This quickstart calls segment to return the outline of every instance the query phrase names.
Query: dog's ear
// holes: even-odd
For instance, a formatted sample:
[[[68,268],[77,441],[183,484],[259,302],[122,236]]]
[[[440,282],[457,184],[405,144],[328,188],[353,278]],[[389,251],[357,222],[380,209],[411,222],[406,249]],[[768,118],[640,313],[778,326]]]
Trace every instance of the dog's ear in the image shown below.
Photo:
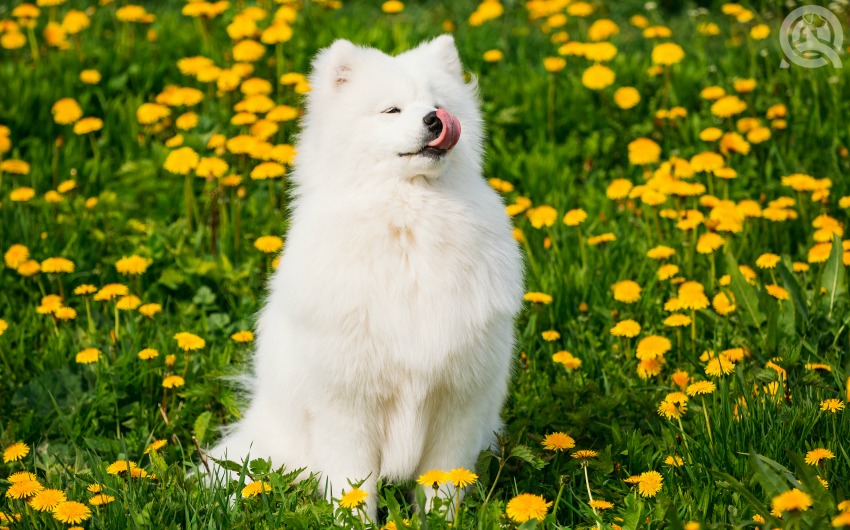
[[[337,39],[332,45],[320,51],[313,61],[312,65],[313,75],[316,82],[332,88],[338,88],[345,84],[350,78],[358,51],[358,47],[346,39]]]
[[[445,34],[421,45],[420,48],[432,54],[432,55],[446,71],[455,76],[462,76],[462,65],[453,35]]]

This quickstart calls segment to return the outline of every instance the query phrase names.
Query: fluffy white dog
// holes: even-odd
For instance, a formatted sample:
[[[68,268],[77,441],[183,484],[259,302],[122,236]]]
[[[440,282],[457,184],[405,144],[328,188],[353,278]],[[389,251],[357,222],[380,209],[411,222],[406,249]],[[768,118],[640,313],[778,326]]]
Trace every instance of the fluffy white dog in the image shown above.
[[[466,84],[453,38],[444,35],[396,57],[340,39],[319,53],[312,65],[311,83],[293,177],[296,187],[291,223],[279,268],[270,280],[270,294],[259,319],[248,409],[210,454],[219,459],[267,458],[278,465],[321,473],[328,497],[339,498],[351,482],[365,480],[368,516],[375,518],[377,477],[406,481],[432,469],[474,468],[478,453],[489,446],[501,425],[500,410],[505,400],[514,343],[513,321],[523,294],[522,263],[502,201],[482,178],[482,125],[475,83]]]

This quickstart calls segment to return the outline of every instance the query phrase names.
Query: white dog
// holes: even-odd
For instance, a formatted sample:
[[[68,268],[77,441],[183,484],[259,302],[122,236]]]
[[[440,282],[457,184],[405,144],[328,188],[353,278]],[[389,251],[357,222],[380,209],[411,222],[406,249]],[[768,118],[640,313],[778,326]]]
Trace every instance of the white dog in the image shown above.
[[[365,480],[367,516],[375,518],[377,477],[399,480],[414,479],[430,469],[474,468],[478,452],[489,447],[501,425],[500,410],[505,400],[514,342],[513,322],[523,295],[522,262],[502,201],[482,178],[482,125],[475,83],[466,84],[453,38],[442,36],[395,57],[339,39],[316,56],[293,176],[296,188],[291,222],[280,266],[270,280],[270,295],[259,319],[249,407],[210,455],[220,459],[268,458],[274,466],[301,467],[321,474],[328,498],[339,498],[351,482]]]

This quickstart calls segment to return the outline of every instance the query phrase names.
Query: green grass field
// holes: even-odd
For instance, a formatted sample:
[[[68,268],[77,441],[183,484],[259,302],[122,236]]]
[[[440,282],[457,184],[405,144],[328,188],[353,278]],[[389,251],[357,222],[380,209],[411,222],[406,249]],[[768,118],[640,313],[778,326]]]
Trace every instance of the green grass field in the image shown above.
[[[846,69],[781,67],[780,24],[786,13],[766,3],[666,10],[637,2],[563,1],[407,2],[306,0],[126,4],[47,0],[29,6],[0,4],[0,343],[0,528],[330,528],[336,523],[357,528],[822,528],[850,526],[850,414],[848,274],[850,240],[843,240],[850,209],[850,93]],[[519,346],[500,448],[482,455],[456,521],[446,521],[447,505],[426,515],[413,509],[424,493],[421,484],[382,484],[379,521],[362,522],[357,506],[337,508],[314,494],[315,481],[293,483],[294,472],[256,461],[237,467],[243,480],[218,490],[198,484],[199,450],[239,415],[239,396],[226,379],[241,372],[251,351],[251,328],[281,243],[285,252],[288,169],[311,56],[338,37],[397,53],[448,30],[454,33],[465,67],[478,78],[488,129],[486,176],[502,194],[527,259],[527,304],[517,323]],[[266,484],[245,490],[246,477]]]

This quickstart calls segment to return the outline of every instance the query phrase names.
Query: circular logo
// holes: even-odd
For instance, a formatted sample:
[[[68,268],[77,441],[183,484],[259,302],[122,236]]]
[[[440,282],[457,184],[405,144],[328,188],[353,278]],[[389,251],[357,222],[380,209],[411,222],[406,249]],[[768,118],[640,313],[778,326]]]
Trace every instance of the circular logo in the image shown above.
[[[779,35],[781,48],[788,61],[782,59],[781,68],[789,68],[789,61],[804,68],[817,68],[830,64],[837,68],[842,68],[842,63],[838,51],[842,48],[843,38],[843,30],[839,21],[835,14],[823,7],[810,5],[806,5],[798,8],[793,11],[783,20]]]

